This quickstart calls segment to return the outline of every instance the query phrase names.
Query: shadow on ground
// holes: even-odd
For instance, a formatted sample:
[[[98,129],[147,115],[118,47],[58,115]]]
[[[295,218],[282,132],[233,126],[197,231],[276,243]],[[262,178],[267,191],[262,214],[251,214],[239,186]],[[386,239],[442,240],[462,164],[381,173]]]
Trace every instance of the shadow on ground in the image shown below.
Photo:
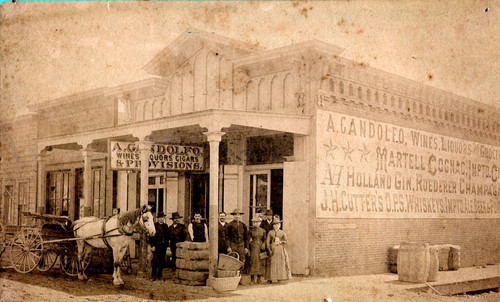
[[[85,281],[78,280],[77,277],[70,277],[66,275],[61,271],[56,269],[46,272],[33,271],[26,274],[19,273],[12,269],[5,269],[0,271],[0,277],[26,284],[34,285],[64,292],[73,296],[123,295],[131,296],[143,299],[156,300],[184,300],[201,299],[213,297],[231,297],[236,295],[231,293],[219,294],[210,288],[203,286],[194,287],[174,283],[173,273],[170,269],[166,269],[165,281],[156,281],[152,282],[145,278],[141,278],[134,275],[121,275],[126,285],[119,287],[112,285],[112,274],[88,274],[89,280]]]

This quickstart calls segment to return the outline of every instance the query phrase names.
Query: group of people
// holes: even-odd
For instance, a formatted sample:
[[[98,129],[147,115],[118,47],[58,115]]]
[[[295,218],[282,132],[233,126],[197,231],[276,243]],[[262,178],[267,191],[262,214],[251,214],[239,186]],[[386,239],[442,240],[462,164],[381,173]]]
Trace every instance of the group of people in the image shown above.
[[[273,216],[272,210],[268,210],[263,213],[263,218],[258,217],[252,218],[252,225],[249,230],[241,220],[244,213],[240,209],[236,209],[230,213],[233,217],[233,221],[226,223],[226,212],[219,212],[218,235],[218,252],[224,254],[231,254],[238,253],[240,260],[245,264],[243,272],[251,275],[251,283],[271,282],[277,282],[291,278],[291,271],[287,252],[285,248],[287,241],[286,233],[280,229],[282,221],[278,215]],[[202,221],[201,214],[196,213],[192,222],[186,228],[181,222],[182,217],[177,211],[171,215],[172,225],[168,226],[165,214],[160,212],[157,216],[157,220],[155,224],[156,232],[155,236],[149,239],[153,253],[151,281],[161,279],[164,266],[167,247],[171,250],[173,267],[175,267],[176,257],[176,244],[183,241],[204,242],[209,241],[207,224]]]
[[[218,235],[219,239],[219,253],[228,254],[236,251],[239,255],[241,260],[245,265],[245,272],[249,274],[251,279],[251,284],[260,283],[266,281],[272,283],[281,281],[291,279],[291,271],[287,252],[285,248],[287,241],[286,233],[280,229],[282,221],[278,215],[273,216],[272,210],[266,210],[263,214],[263,219],[257,216],[251,220],[252,224],[249,230],[241,220],[241,218],[244,213],[237,208],[231,213],[233,220],[229,223],[225,223],[226,213],[221,211],[219,214]]]

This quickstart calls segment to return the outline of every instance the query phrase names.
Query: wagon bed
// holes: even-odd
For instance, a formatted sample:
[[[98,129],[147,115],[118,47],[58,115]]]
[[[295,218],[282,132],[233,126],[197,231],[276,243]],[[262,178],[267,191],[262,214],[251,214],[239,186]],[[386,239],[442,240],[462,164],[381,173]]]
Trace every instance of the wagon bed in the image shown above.
[[[28,212],[21,213],[26,217],[33,218],[36,222],[36,226],[24,226],[14,235],[9,244],[10,260],[13,268],[20,273],[26,273],[30,272],[36,268],[41,271],[47,271],[53,267],[59,257],[61,269],[67,274],[75,277],[78,273],[76,239],[71,228],[71,222],[67,216],[61,216]],[[83,264],[87,267],[90,261],[90,257],[86,258]]]

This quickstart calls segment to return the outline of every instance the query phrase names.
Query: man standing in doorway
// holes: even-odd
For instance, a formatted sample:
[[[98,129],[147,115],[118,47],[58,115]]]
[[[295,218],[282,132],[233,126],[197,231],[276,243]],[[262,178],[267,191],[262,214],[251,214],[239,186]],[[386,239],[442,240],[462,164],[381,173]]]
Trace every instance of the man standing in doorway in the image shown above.
[[[273,212],[271,209],[267,209],[264,213],[264,220],[261,222],[260,227],[265,230],[266,234],[266,239],[269,232],[269,231],[273,230]],[[270,280],[270,261],[271,257],[267,257],[265,260],[265,267],[264,280]],[[270,255],[270,251],[266,248],[268,255]]]
[[[273,229],[272,221],[273,215],[273,211],[269,209],[268,209],[264,212],[264,216],[260,226],[262,228],[266,231],[266,236],[269,232],[269,231]]]
[[[227,254],[228,245],[227,242],[227,227],[228,225],[225,220],[226,216],[225,212],[221,211],[219,214],[218,231],[218,252],[220,253]]]
[[[179,222],[182,217],[178,212],[174,212],[171,217],[173,224],[168,228],[171,253],[172,253],[172,260],[174,270],[176,265],[176,244],[179,242],[183,242],[188,240],[188,234],[185,226]]]
[[[227,229],[228,248],[228,252],[236,252],[239,254],[241,262],[245,263],[246,255],[248,252],[248,241],[247,226],[241,221],[241,217],[243,213],[240,209],[236,209],[230,214],[233,215],[234,220],[229,223]]]
[[[201,221],[202,218],[200,213],[196,213],[194,216],[194,221],[188,225],[188,231],[190,236],[190,240],[193,242],[208,242],[208,229],[206,224],[202,222]]]

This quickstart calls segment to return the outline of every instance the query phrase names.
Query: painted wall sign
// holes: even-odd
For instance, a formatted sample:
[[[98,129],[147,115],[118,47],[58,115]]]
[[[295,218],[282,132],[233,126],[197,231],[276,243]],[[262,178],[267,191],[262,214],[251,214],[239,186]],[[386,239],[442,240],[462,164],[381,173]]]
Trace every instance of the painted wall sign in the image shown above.
[[[450,137],[373,121],[318,109],[317,127],[318,131],[317,148],[317,192],[316,217],[321,218],[500,218],[500,148]]]
[[[186,146],[163,144],[152,144],[149,153],[149,169],[154,170],[204,171],[203,158],[203,148],[195,146]],[[111,156],[111,168],[114,169],[140,170],[141,161],[140,160],[140,151],[137,143],[123,142],[112,141],[110,150]]]

